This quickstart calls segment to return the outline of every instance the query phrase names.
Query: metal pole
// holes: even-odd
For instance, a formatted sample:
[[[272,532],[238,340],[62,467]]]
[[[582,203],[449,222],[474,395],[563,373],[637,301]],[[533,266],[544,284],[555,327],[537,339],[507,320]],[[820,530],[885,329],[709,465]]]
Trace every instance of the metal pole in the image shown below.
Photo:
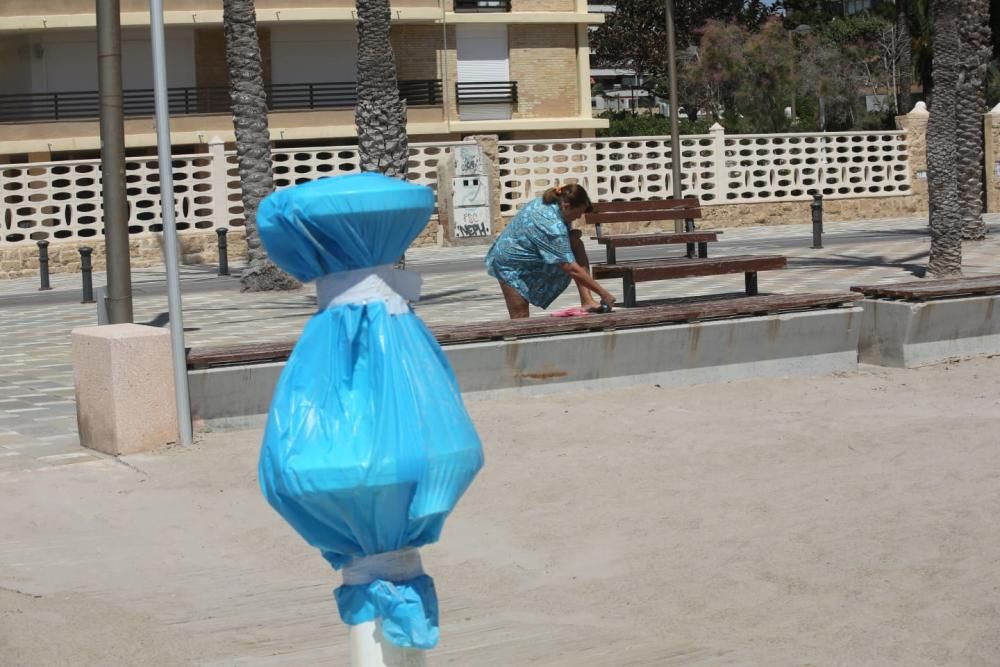
[[[228,228],[224,227],[220,227],[216,231],[218,238],[218,276],[230,276],[228,261],[228,247],[227,238]]]
[[[823,195],[815,192],[811,206],[812,227],[813,241],[812,249],[822,249],[823,219]]]
[[[39,249],[39,259],[40,285],[39,291],[44,291],[51,290],[49,270],[49,260],[48,251],[49,241],[45,240],[41,240],[36,243]]]
[[[679,134],[676,61],[676,41],[674,23],[674,0],[665,0],[666,24],[668,53],[669,101],[671,136],[671,157],[672,169],[673,197],[677,199],[682,198],[681,154]],[[681,220],[675,220],[675,232],[685,232],[685,222]]]
[[[173,357],[175,392],[180,441],[183,446],[191,446],[193,439],[186,362],[179,270],[172,163],[166,68],[166,57],[163,10],[163,0],[149,0],[156,117],[156,122],[162,216],[168,295],[168,306]]]
[[[79,248],[81,260],[82,296],[81,303],[86,304],[95,303],[93,291],[92,270],[92,256],[93,249],[87,246]]]
[[[133,311],[130,269],[128,219],[126,196],[124,125],[122,82],[120,0],[96,0],[96,14],[98,45],[102,187],[104,230],[107,264],[108,302],[110,320],[112,324],[133,322]]]

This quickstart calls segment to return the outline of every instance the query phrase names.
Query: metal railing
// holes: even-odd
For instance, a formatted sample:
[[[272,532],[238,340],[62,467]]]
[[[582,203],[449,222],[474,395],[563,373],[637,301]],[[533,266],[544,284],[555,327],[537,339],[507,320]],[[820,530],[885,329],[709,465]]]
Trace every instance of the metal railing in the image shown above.
[[[454,12],[511,12],[511,0],[454,0]]]
[[[100,99],[97,91],[0,95],[0,122],[79,120],[98,118],[100,113]],[[266,87],[268,108],[272,110],[305,110],[351,108],[357,101],[356,82],[320,82],[322,83],[273,84]],[[228,87],[182,87],[168,89],[168,102],[171,115],[228,113],[231,109]],[[399,81],[400,96],[411,106],[436,106],[443,103],[443,91],[441,79]],[[153,89],[124,91],[123,96],[124,114],[129,117],[152,116],[156,110]]]
[[[518,99],[518,89],[517,82],[511,81],[504,81],[500,82],[457,82],[456,87],[458,105],[508,103],[516,103]]]

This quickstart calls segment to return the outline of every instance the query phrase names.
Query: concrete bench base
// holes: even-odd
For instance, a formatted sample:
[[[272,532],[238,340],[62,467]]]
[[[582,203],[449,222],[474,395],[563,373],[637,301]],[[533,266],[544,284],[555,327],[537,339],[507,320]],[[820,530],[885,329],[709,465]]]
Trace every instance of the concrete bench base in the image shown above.
[[[614,331],[495,342],[449,345],[444,348],[467,399],[510,394],[537,394],[576,389],[604,389],[646,384],[698,384],[766,377],[817,375],[856,370],[861,311],[855,307]],[[201,428],[224,429],[260,426],[284,363],[189,371],[192,409]]]
[[[1000,354],[1000,296],[976,296],[935,301],[913,302],[874,300],[864,300],[859,303],[864,311],[860,343],[860,362],[893,367],[910,368],[957,358],[965,358],[983,355]]]

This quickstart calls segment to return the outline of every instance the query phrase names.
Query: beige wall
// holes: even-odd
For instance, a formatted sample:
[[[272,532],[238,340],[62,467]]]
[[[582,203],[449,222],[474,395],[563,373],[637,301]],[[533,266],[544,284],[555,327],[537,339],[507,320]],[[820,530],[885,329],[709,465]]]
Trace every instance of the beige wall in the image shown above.
[[[1000,212],[1000,175],[998,171],[1000,167],[1000,105],[984,116],[985,136],[985,160],[987,211],[991,213]]]
[[[563,11],[570,12],[576,11],[576,4],[575,0],[512,0],[512,12],[519,12]]]
[[[510,25],[508,29],[509,39],[511,77],[518,83],[519,101],[513,118],[571,117],[579,115],[579,84],[577,56],[576,27],[572,25]]]
[[[0,0],[0,16],[28,16],[78,14],[90,14],[94,12],[94,0]],[[354,9],[356,0],[256,0],[255,6],[258,10],[314,8],[318,9],[339,8]],[[222,9],[222,0],[164,0],[164,11],[218,11]],[[392,7],[397,8],[440,8],[439,0],[392,0]],[[148,12],[148,0],[121,0],[121,9],[122,13],[141,12]],[[550,5],[557,0],[545,0]],[[563,5],[572,0],[562,0]]]
[[[50,273],[80,272],[79,248],[88,246],[94,249],[92,257],[94,270],[101,271],[106,269],[105,246],[103,240],[94,239],[85,241],[53,242],[49,249]],[[38,250],[35,244],[4,247],[0,245],[0,280],[38,275]],[[215,232],[179,234],[182,265],[216,264],[218,260],[217,245],[217,236]],[[162,242],[159,234],[130,239],[130,259],[132,268],[140,268],[162,265],[164,261]],[[244,261],[248,249],[241,229],[235,229],[228,234],[228,256],[231,263]],[[435,246],[440,243],[437,218],[433,218],[411,247]]]

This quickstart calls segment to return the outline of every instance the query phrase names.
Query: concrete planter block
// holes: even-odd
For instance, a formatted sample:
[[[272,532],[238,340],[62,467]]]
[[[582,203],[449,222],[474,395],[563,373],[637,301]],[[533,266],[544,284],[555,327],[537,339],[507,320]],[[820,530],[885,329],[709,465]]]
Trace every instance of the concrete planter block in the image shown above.
[[[778,315],[506,341],[447,345],[443,347],[466,398],[485,398],[507,394],[535,394],[578,389],[604,389],[654,383],[673,384],[712,383],[754,378],[825,374],[857,370],[861,308],[851,307]],[[203,427],[214,431],[262,426],[283,362],[248,366],[189,370],[192,410]]]
[[[74,329],[71,335],[79,433],[82,446],[113,455],[128,454],[155,449],[176,440],[178,431],[169,330],[131,324],[99,326]]]
[[[861,363],[894,367],[909,368],[953,359],[1000,353],[1000,296],[976,296],[916,303],[910,302],[878,300],[865,300],[860,302],[864,312],[859,349]]]

